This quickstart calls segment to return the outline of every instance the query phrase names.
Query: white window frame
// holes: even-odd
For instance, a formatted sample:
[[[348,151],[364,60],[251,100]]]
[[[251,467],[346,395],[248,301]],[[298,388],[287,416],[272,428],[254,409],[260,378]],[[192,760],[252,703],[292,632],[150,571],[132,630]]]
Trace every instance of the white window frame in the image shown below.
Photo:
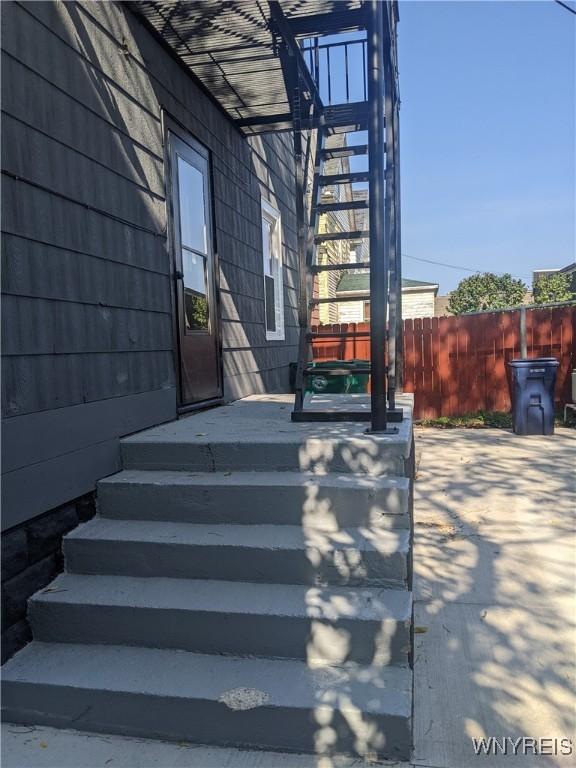
[[[266,250],[263,242],[262,254],[263,258],[263,286],[265,307],[264,308],[264,320],[266,331],[266,341],[285,341],[284,304],[282,236],[280,212],[265,199],[261,197],[261,216],[262,224],[266,221],[271,227],[272,235],[276,256],[273,261],[275,265],[275,274],[270,273],[270,264],[266,263]],[[276,330],[271,331],[266,328],[266,276],[274,278],[274,293]]]

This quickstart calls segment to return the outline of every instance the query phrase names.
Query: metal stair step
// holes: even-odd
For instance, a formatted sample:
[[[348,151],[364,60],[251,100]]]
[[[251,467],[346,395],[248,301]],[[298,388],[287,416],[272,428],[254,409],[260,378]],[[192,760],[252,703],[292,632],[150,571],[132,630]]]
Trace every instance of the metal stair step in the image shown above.
[[[366,130],[368,126],[369,110],[369,104],[365,101],[361,101],[325,106],[323,116],[323,123],[325,128],[329,129],[331,133],[353,132],[357,131]]]
[[[321,748],[339,753],[409,760],[411,739],[412,679],[409,668],[365,667],[349,663],[314,668],[304,661],[228,657],[169,650],[98,645],[32,643],[3,666],[3,704],[5,720],[13,723],[51,726],[159,739],[317,754],[325,727],[318,718],[324,702],[335,730],[329,729],[335,738]]]
[[[406,586],[407,563],[410,544],[409,531],[362,528],[326,531],[300,526],[214,524],[197,524],[159,521],[95,518],[67,535],[64,544],[67,571],[72,573],[218,580],[317,585],[328,584],[343,586]]]
[[[314,237],[315,244],[319,244],[330,241],[347,240],[360,240],[369,237],[370,233],[369,230],[355,230],[351,231],[344,231],[332,233],[328,233],[316,234]]]
[[[350,200],[352,201],[347,201],[331,203],[320,203],[314,206],[314,210],[319,213],[323,213],[347,210],[364,210],[369,209],[369,204],[368,200]]]
[[[368,182],[370,175],[368,171],[362,171],[358,172],[342,173],[334,174],[320,175],[318,179],[320,186],[326,186],[344,184],[350,183],[350,184],[362,182]]]
[[[166,578],[64,574],[30,599],[28,614],[34,637],[42,642],[93,643],[179,649],[202,653],[299,659],[315,662],[406,665],[409,661],[412,596],[406,589],[334,587]],[[335,633],[340,635],[340,641],[335,640]]]
[[[360,144],[358,145],[352,145],[344,147],[325,148],[320,151],[320,157],[325,160],[364,155],[368,153],[368,144]]]
[[[370,262],[357,262],[359,263],[341,264],[337,263],[323,264],[312,265],[310,269],[312,272],[317,273],[327,271],[337,271],[365,269],[369,269],[370,265]]]
[[[340,296],[317,298],[312,298],[309,302],[310,306],[314,306],[324,304],[336,303],[357,302],[362,302],[366,300],[364,296],[357,296],[344,295]]]

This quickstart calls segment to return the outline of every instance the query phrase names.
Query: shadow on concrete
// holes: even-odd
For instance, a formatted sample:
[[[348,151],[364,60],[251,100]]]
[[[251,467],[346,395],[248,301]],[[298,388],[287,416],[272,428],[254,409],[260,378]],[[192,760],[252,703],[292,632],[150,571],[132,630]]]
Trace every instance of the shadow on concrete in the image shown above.
[[[472,737],[549,738],[543,754],[514,755],[509,743],[507,755],[484,756],[485,765],[557,766],[574,764],[560,740],[574,738],[576,705],[574,697],[576,552],[574,534],[576,504],[574,462],[576,441],[572,432],[560,428],[554,437],[521,437],[499,430],[416,430],[417,464],[415,511],[415,589],[416,611],[415,686],[415,761],[417,765],[466,768],[483,763],[473,752]]]

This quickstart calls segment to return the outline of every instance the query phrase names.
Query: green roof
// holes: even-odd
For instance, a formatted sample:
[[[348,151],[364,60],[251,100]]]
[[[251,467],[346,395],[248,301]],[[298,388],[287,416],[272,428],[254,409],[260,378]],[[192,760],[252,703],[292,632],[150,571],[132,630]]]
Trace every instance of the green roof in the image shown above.
[[[342,275],[337,287],[337,292],[369,292],[369,272],[357,273],[346,272]],[[437,284],[428,282],[409,279],[402,279],[402,288],[416,288],[421,287],[436,288]]]

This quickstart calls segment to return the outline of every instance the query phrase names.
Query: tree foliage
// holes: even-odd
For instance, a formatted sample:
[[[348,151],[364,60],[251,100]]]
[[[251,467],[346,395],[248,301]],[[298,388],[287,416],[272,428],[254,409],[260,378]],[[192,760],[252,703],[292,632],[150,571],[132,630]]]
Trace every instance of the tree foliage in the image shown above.
[[[556,272],[540,274],[533,284],[534,303],[538,305],[559,302],[568,301],[576,297],[571,289],[571,282],[572,276],[566,273]]]
[[[488,272],[475,274],[462,280],[454,291],[450,292],[448,307],[449,311],[455,315],[470,312],[492,309],[502,309],[522,304],[526,291],[526,286],[522,280],[513,278],[510,274],[498,275]]]

